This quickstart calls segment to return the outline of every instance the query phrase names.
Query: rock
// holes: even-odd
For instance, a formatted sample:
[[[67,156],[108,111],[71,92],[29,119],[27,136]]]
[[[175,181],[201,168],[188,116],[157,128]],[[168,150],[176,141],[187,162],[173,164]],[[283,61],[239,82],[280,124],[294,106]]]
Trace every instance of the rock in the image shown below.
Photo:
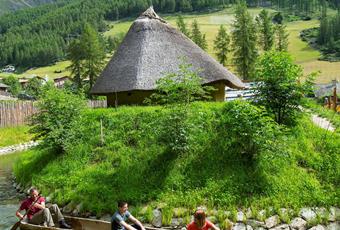
[[[171,226],[175,227],[179,226],[183,224],[183,218],[173,218],[172,217]]]
[[[293,219],[291,223],[291,227],[296,229],[303,230],[307,228],[305,227],[307,223],[306,221],[299,217],[294,219]]]
[[[151,224],[156,227],[161,227],[162,225],[162,214],[160,210],[159,209],[155,209],[151,212],[153,213],[153,218]]]
[[[245,215],[247,219],[249,219],[253,217],[252,214],[252,210],[249,208],[248,208]]]
[[[307,221],[308,221],[312,220],[316,218],[316,213],[310,208],[302,208],[299,214],[301,217]]]
[[[186,227],[182,227],[181,230],[187,230],[187,228]]]
[[[96,216],[90,215],[92,216],[87,217],[90,219],[97,219]]]
[[[255,230],[267,230],[263,227],[256,227]]]
[[[277,215],[273,215],[275,216],[270,217],[265,220],[265,225],[267,228],[271,228],[277,225],[278,223],[279,225],[279,216]]]
[[[324,226],[320,225],[316,225],[318,226],[315,226],[309,229],[310,230],[325,230]]]
[[[253,227],[249,225],[246,225],[246,230],[253,230]]]
[[[106,221],[111,222],[111,215],[107,214],[103,216],[99,219],[102,220]]]
[[[232,230],[246,230],[246,225],[242,223],[237,223],[233,226]]]
[[[252,219],[248,219],[250,220],[247,220],[247,225],[249,225],[253,227],[254,228],[260,227],[264,227],[265,225],[265,223],[263,222]]]
[[[264,221],[264,220],[266,216],[266,211],[265,210],[261,210],[260,212],[259,210],[258,216],[255,218],[259,218],[260,221]]]
[[[273,228],[270,229],[272,230],[290,230],[290,228],[288,224],[284,224],[277,226]]]
[[[238,211],[237,214],[237,219],[236,217],[237,222],[243,222],[245,220],[245,216],[243,212],[242,211]]]
[[[340,219],[340,209],[335,207],[331,207],[330,210],[329,222],[330,221],[335,221]]]
[[[326,229],[329,230],[340,230],[340,224],[338,223],[329,223],[331,224],[327,225]]]
[[[71,213],[76,206],[75,202],[73,201],[72,201],[69,203],[62,209],[64,213]]]

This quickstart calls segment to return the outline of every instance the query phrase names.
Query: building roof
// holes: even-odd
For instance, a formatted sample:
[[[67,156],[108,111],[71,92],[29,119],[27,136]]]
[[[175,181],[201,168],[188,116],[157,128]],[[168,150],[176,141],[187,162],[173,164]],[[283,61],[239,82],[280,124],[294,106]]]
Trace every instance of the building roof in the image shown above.
[[[5,84],[0,82],[0,88],[9,88],[9,86]]]
[[[315,87],[315,88],[314,92],[317,97],[321,97],[333,95],[333,91],[336,86],[337,92],[339,95],[340,93],[340,82],[339,82],[335,80],[330,83],[326,84],[317,84]]]
[[[126,91],[137,90],[151,90],[155,89],[157,80],[169,73],[177,72],[183,56],[188,63],[192,64],[194,70],[199,72],[199,74],[203,79],[203,83],[208,83],[222,81],[227,85],[234,88],[243,88],[244,85],[240,79],[230,72],[188,38],[176,29],[172,27],[157,15],[154,11],[152,6],[134,21],[127,34],[116,52],[97,80],[91,91],[94,94],[103,94]]]

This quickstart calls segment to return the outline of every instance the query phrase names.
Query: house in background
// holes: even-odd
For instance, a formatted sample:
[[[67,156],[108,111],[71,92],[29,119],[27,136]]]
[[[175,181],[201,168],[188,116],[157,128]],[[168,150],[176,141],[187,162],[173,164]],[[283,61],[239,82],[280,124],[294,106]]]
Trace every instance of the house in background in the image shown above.
[[[0,94],[3,93],[7,93],[9,88],[9,86],[5,84],[0,82]]]
[[[11,73],[15,72],[15,67],[12,65],[9,65],[5,66],[5,67],[1,69],[1,72]]]
[[[55,87],[59,88],[63,88],[65,83],[68,81],[71,81],[71,78],[67,76],[62,76],[64,77],[61,77],[53,79]]]
[[[156,81],[169,73],[178,72],[178,68],[181,63],[180,57],[184,57],[188,63],[192,64],[193,70],[198,72],[202,78],[203,84],[212,86],[217,89],[212,96],[215,101],[225,101],[225,85],[234,88],[244,88],[242,81],[214,59],[188,38],[179,31],[171,26],[157,15],[151,7],[135,20],[117,51],[103,71],[92,88],[91,93],[95,95],[103,95],[107,97],[107,102],[108,106],[113,106],[116,104],[142,104],[145,98],[150,96],[154,91],[156,87]]]

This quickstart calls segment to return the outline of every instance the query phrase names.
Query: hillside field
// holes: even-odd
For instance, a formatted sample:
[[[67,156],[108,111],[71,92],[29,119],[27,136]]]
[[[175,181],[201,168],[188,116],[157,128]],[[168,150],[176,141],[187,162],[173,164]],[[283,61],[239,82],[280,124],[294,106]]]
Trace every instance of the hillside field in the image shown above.
[[[327,83],[334,79],[340,80],[340,62],[335,62],[319,61],[320,52],[311,48],[307,43],[302,41],[299,37],[299,33],[303,30],[308,28],[317,27],[320,23],[316,20],[312,20],[308,21],[296,21],[287,23],[287,29],[289,33],[289,52],[291,53],[297,64],[302,66],[305,74],[317,71],[321,72],[319,76],[316,80],[316,83]],[[198,21],[201,31],[206,34],[206,36],[208,43],[208,49],[207,51],[211,56],[216,57],[213,48],[213,42],[217,34],[219,28],[222,23],[224,25],[230,30],[234,17],[234,13],[232,8],[229,8],[222,11],[211,13],[197,14],[183,14],[184,20],[190,26],[194,19]],[[66,67],[71,63],[68,61],[62,61],[50,66],[31,69],[21,74],[14,74],[18,77],[23,77],[33,75],[38,75],[43,77],[46,75],[51,79],[68,75],[70,74]],[[107,22],[111,29],[105,32],[103,36],[113,36],[121,32],[126,33],[135,18],[130,18],[114,22]],[[176,15],[160,15],[173,26],[176,27]],[[249,11],[255,17],[260,12],[261,8],[250,8]],[[227,68],[234,72],[234,67],[231,61],[231,54],[227,66]],[[0,73],[0,77],[7,77],[9,74]],[[56,70],[62,73],[55,73]]]

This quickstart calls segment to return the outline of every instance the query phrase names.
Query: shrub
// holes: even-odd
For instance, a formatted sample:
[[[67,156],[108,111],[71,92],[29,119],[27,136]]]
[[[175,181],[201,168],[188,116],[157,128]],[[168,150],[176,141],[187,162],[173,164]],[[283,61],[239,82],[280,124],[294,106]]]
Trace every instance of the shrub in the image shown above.
[[[74,133],[76,122],[80,117],[81,113],[85,106],[85,103],[83,99],[75,95],[69,93],[65,91],[54,88],[50,88],[43,93],[42,99],[38,103],[38,111],[33,117],[31,123],[33,127],[30,131],[35,134],[35,138],[42,138],[45,144],[58,150],[64,150],[65,144],[66,142]]]

